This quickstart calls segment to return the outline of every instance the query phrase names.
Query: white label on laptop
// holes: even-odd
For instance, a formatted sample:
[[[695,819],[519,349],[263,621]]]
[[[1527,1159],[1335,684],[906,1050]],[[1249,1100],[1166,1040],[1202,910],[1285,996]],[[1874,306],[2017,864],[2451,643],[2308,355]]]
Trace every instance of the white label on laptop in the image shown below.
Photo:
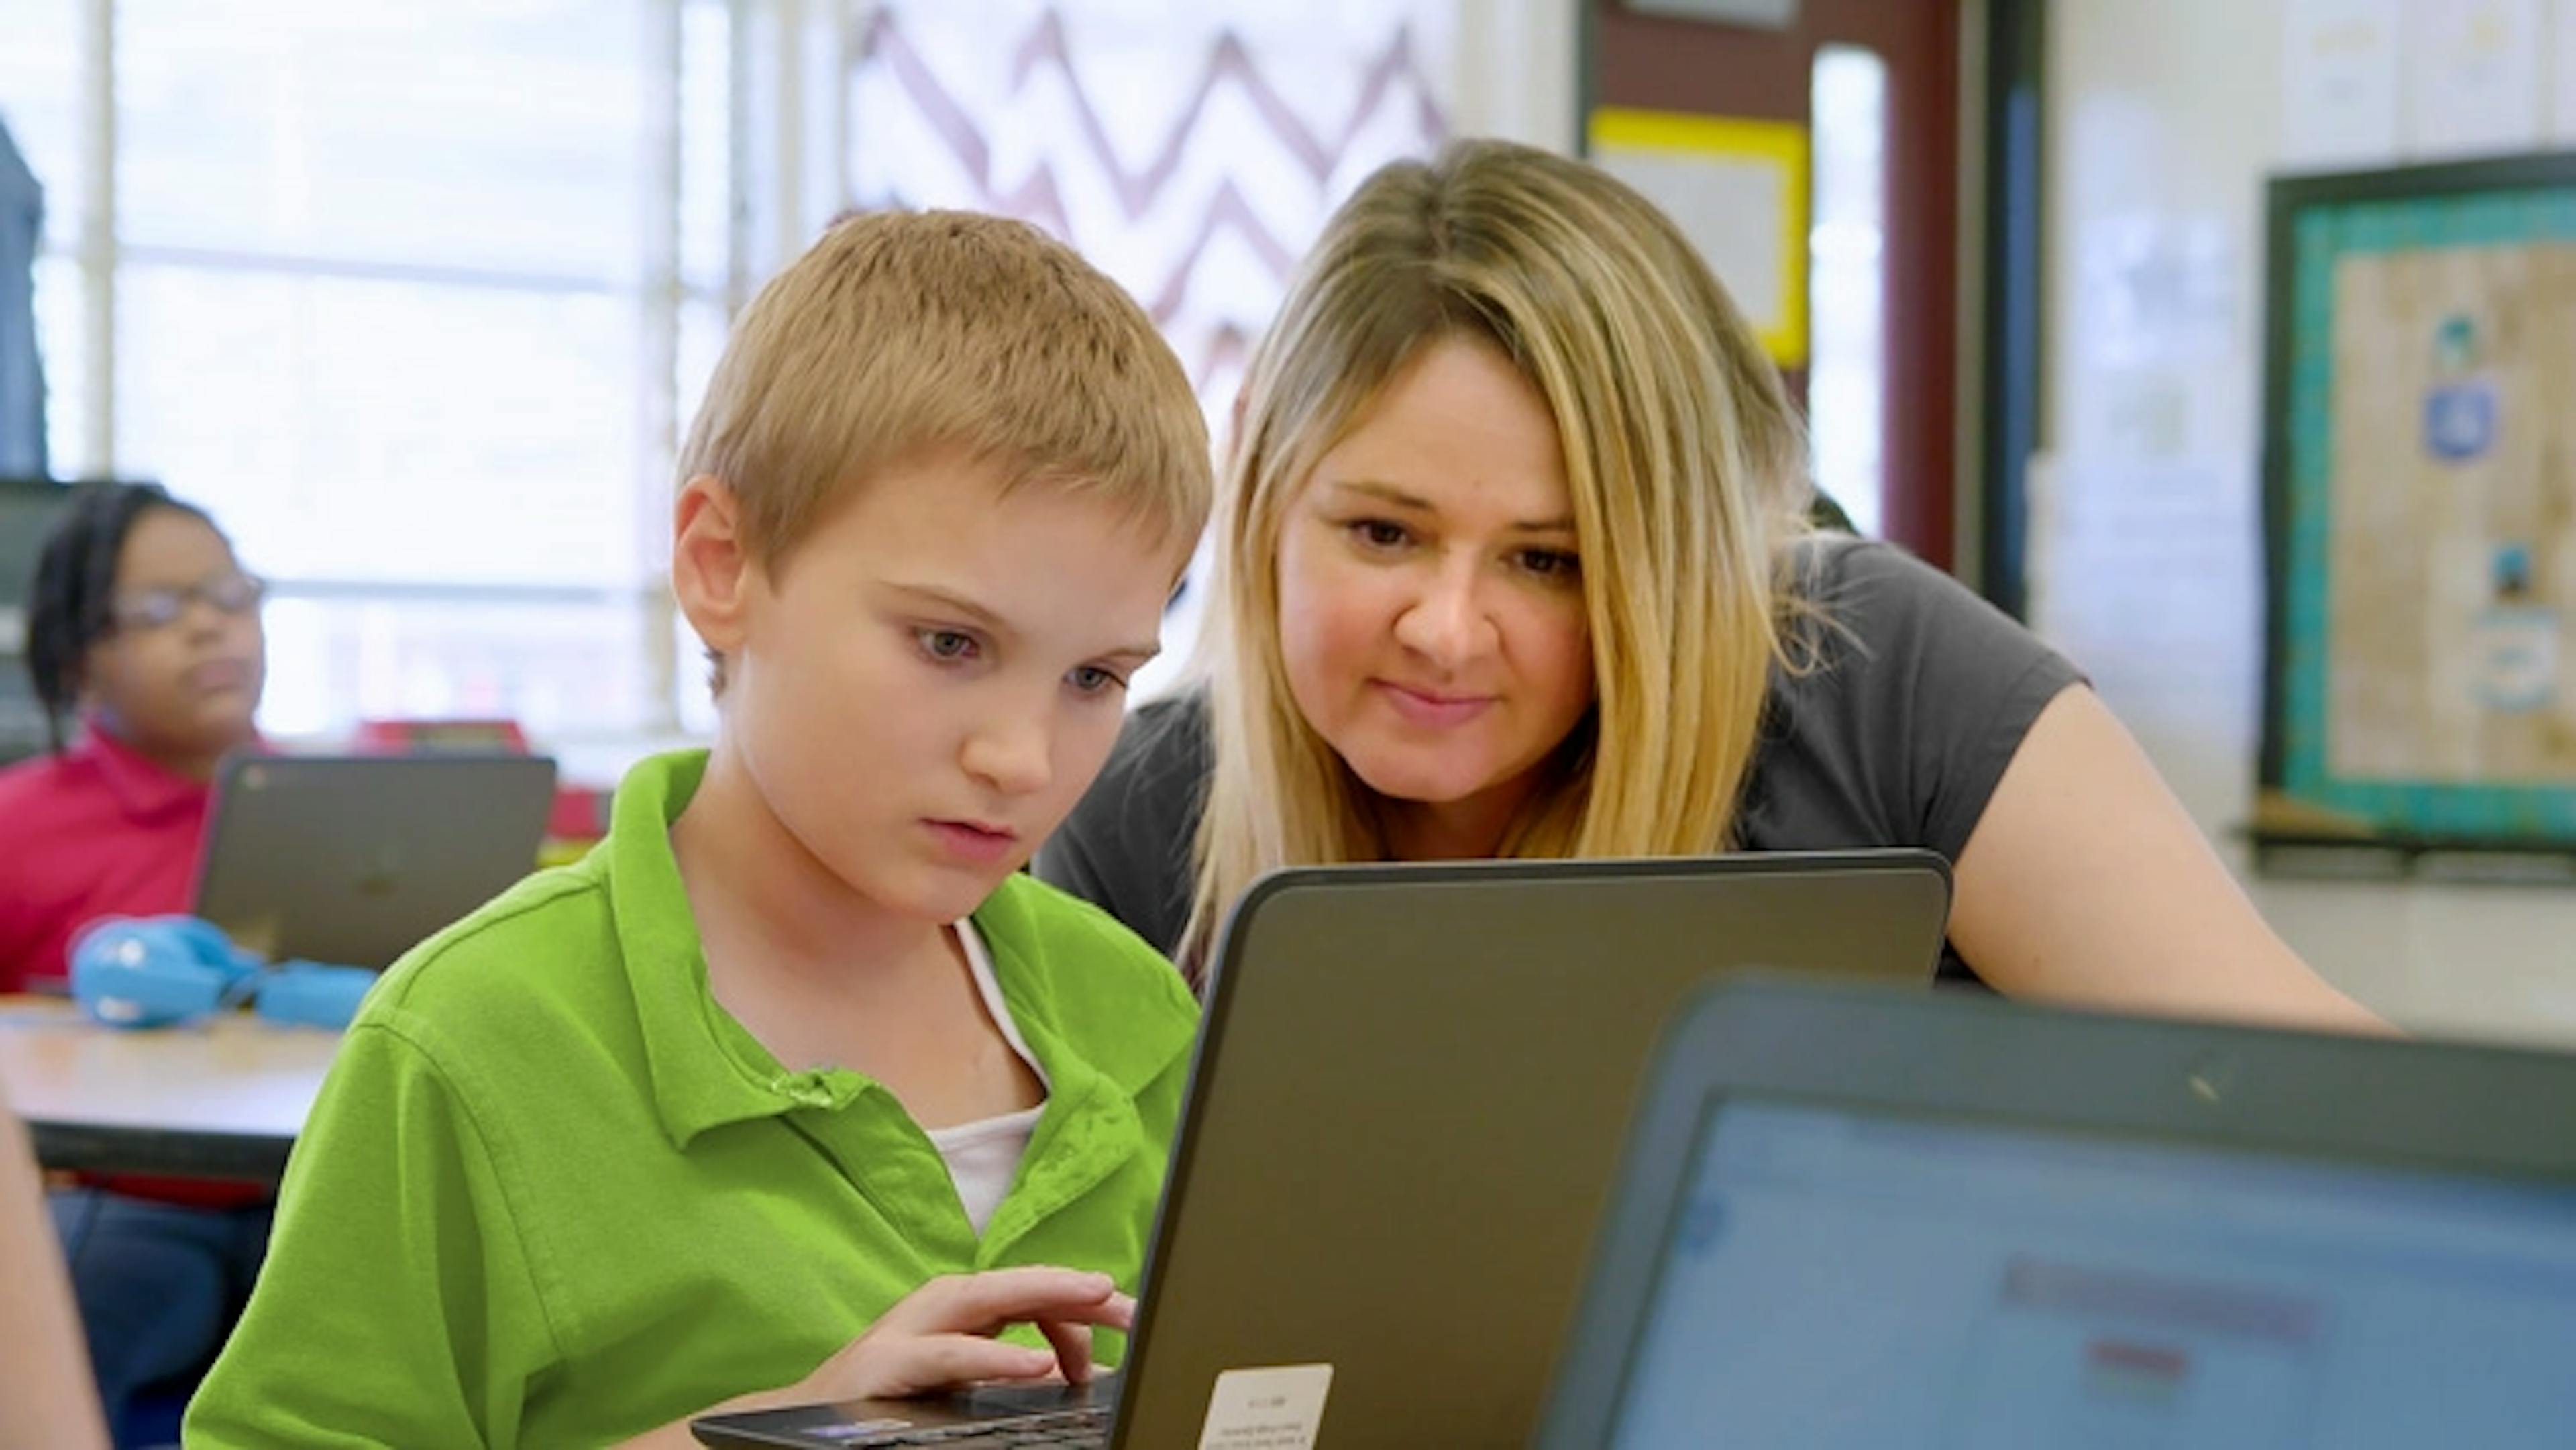
[[[1217,1375],[1198,1450],[1313,1450],[1334,1369],[1329,1363],[1312,1365],[1230,1370]]]

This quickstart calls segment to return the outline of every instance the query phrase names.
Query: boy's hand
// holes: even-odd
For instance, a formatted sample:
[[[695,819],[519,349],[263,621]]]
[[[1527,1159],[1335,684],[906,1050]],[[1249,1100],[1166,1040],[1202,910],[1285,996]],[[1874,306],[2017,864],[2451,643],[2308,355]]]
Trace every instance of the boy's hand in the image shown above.
[[[1131,1329],[1136,1305],[1104,1274],[1058,1268],[1022,1267],[932,1279],[886,1311],[870,1329],[793,1386],[742,1396],[697,1412],[702,1416],[856,1399],[910,1397],[980,1381],[1042,1379],[1058,1373],[1071,1384],[1092,1378],[1091,1325]],[[626,1442],[623,1450],[695,1446],[688,1424],[693,1415]],[[1016,1323],[1035,1323],[1053,1347],[1052,1351],[1004,1344],[989,1337]]]
[[[1020,1267],[931,1279],[892,1307],[864,1334],[819,1367],[804,1383],[816,1398],[830,1400],[912,1396],[978,1381],[1039,1379],[1060,1373],[1068,1383],[1087,1383],[1092,1376],[1091,1326],[1101,1325],[1124,1331],[1132,1326],[1136,1304],[1106,1274],[1045,1267]],[[990,1337],[1016,1323],[1035,1323],[1053,1350],[1004,1344]]]

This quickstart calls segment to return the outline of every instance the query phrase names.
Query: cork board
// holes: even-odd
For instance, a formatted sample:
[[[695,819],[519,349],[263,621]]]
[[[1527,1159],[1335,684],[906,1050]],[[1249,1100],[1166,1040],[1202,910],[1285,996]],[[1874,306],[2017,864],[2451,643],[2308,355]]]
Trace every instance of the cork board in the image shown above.
[[[2267,350],[2267,515],[2270,604],[2262,800],[2257,826],[2473,846],[2576,845],[2576,156],[2525,159],[2274,182]]]

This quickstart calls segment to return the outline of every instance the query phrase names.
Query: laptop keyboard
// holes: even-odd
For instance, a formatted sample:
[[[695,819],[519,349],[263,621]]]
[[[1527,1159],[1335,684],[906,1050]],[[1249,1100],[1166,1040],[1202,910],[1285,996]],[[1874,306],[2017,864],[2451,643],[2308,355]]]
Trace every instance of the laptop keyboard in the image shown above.
[[[999,1450],[1003,1447],[1063,1447],[1067,1450],[1102,1450],[1108,1443],[1111,1410],[1105,1405],[980,1424],[910,1430],[848,1443],[868,1447],[937,1446],[947,1450]]]

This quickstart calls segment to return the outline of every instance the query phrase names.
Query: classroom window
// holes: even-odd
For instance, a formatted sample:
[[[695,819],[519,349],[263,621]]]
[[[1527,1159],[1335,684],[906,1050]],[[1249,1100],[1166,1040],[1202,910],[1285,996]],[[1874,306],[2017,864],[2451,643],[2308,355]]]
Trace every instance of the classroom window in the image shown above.
[[[0,111],[47,189],[48,226],[36,277],[56,474],[153,478],[212,509],[254,567],[275,579],[267,729],[282,736],[333,732],[370,716],[511,715],[545,739],[667,730],[675,718],[660,540],[675,436],[720,343],[735,276],[732,23],[754,0],[269,0],[251,13],[179,0],[11,0],[10,40],[0,53]]]
[[[48,435],[57,474],[154,478],[215,510],[252,565],[275,578],[266,727],[278,736],[338,733],[362,717],[510,714],[548,744],[592,743],[604,761],[640,737],[712,726],[700,655],[665,586],[671,459],[740,302],[839,210],[889,204],[968,206],[1031,217],[1072,241],[1153,310],[1219,421],[1292,267],[1333,205],[1376,164],[1437,146],[1454,102],[1459,0],[978,0],[270,0],[250,10],[171,0],[8,0],[0,111],[49,192],[36,302],[50,385]],[[1168,672],[1186,650],[1199,589],[1166,633]]]

